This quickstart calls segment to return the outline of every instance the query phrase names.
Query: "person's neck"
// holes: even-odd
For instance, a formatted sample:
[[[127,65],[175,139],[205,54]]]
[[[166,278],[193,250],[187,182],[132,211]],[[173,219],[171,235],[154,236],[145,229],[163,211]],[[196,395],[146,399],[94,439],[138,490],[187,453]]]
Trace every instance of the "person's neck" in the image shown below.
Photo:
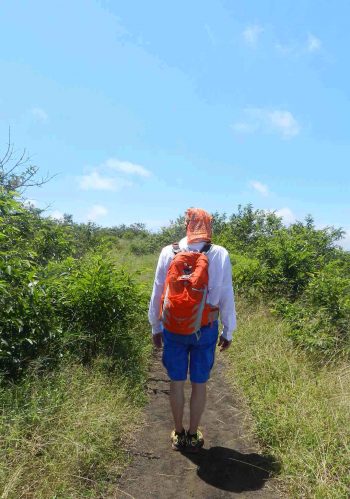
[[[207,241],[203,240],[198,240],[193,242],[189,242],[187,236],[186,237],[186,241],[187,245],[203,245],[207,243]]]

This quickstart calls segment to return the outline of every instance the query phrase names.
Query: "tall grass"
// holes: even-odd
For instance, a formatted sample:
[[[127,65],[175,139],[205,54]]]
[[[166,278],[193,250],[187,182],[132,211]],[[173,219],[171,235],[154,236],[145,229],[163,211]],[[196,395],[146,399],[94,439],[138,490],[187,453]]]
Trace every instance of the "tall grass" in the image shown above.
[[[112,377],[96,364],[88,369],[78,365],[68,365],[59,372],[49,374],[41,378],[33,374],[27,377],[26,381],[11,390],[3,389],[1,393],[0,434],[1,443],[0,450],[0,498],[33,497],[37,498],[72,497],[104,497],[119,477],[122,468],[128,461],[128,456],[122,449],[136,424],[140,422],[140,410],[143,399],[142,392],[124,381]]]
[[[136,280],[147,293],[150,294],[152,288],[155,270],[159,254],[157,253],[134,254],[131,250],[131,246],[129,241],[121,239],[116,247],[112,248],[110,252],[110,256],[117,266],[123,268],[133,276],[134,280]]]
[[[280,477],[281,484],[291,498],[349,498],[350,485],[350,368],[348,364],[320,366],[310,360],[305,353],[292,346],[287,334],[287,326],[269,315],[264,308],[253,309],[245,307],[239,306],[239,328],[234,337],[233,344],[228,356],[229,374],[228,378],[248,401],[255,424],[255,431],[264,449],[276,456],[280,460],[282,467]]]

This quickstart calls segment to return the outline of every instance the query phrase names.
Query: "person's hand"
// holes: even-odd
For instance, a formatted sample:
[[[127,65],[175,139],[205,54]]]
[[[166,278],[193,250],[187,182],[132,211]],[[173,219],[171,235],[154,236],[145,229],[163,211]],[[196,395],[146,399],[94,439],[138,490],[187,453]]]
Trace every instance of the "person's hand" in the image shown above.
[[[228,340],[224,338],[222,334],[221,333],[219,340],[218,345],[220,348],[220,352],[221,352],[228,349],[230,346],[232,342],[232,340]]]
[[[154,345],[157,349],[161,349],[163,341],[162,332],[160,332],[152,336],[153,343]]]

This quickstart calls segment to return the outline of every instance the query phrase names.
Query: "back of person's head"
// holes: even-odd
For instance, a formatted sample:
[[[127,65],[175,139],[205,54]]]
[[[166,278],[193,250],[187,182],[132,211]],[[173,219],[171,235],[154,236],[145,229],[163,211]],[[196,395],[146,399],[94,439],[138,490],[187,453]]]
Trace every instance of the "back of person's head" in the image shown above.
[[[187,241],[190,245],[192,243],[205,241],[206,242],[211,242],[212,234],[212,217],[209,213],[202,209],[198,208],[189,208],[185,213],[185,217],[187,236]]]

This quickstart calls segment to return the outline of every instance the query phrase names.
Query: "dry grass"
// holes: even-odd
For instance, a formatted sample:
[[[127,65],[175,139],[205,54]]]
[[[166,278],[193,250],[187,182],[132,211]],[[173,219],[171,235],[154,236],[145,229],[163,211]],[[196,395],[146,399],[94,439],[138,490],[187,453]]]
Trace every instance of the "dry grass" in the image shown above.
[[[282,468],[279,478],[281,485],[290,497],[327,498],[341,499],[349,498],[350,477],[350,366],[346,364],[318,367],[308,359],[304,353],[295,349],[286,335],[286,325],[272,317],[262,308],[254,310],[240,306],[239,311],[239,328],[234,339],[233,346],[229,352],[230,378],[248,401],[255,424],[256,433],[265,450],[273,455],[281,462]]]

